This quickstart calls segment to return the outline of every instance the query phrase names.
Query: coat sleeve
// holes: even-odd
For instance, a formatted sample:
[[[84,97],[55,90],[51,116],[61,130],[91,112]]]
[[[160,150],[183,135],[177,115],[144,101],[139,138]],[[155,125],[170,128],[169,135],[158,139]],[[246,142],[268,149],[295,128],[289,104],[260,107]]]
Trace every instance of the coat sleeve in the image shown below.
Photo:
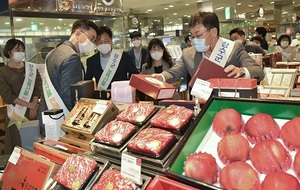
[[[123,52],[122,58],[126,64],[126,70],[128,74],[129,72],[129,77],[130,79],[130,75],[133,74],[139,74],[139,72],[136,67],[132,59],[127,52]]]

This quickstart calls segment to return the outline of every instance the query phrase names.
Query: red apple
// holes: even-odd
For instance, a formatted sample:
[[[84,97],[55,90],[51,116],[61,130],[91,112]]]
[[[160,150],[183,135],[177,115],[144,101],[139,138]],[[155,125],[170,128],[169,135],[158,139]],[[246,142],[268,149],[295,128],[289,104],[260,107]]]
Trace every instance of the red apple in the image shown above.
[[[184,169],[185,175],[194,179],[205,182],[205,183],[212,184],[217,182],[218,172],[218,167],[215,159],[211,154],[199,152],[200,153],[194,153],[189,156],[184,163]]]
[[[224,109],[218,112],[215,116],[212,123],[213,129],[217,134],[218,136],[223,137],[227,134],[233,133],[237,134],[242,132],[244,123],[243,119],[240,113],[238,112],[234,109],[228,108],[229,109]]]
[[[239,162],[241,161],[237,162],[234,162],[227,165],[225,167],[221,169],[220,174],[220,183],[223,188],[230,190],[241,189],[254,190],[258,190],[260,184],[258,174],[250,165],[245,162]]]

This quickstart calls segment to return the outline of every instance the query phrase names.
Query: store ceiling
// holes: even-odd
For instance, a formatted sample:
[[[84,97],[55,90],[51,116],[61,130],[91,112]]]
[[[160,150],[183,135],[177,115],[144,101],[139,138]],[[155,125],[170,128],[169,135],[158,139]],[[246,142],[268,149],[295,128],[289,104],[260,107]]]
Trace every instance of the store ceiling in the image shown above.
[[[220,15],[224,15],[224,11],[225,7],[231,7],[236,10],[236,14],[244,14],[247,20],[251,21],[255,21],[259,17],[258,10],[261,5],[265,11],[265,15],[270,15],[274,14],[274,5],[281,5],[285,8],[282,8],[282,16],[293,13],[293,12],[297,12],[300,7],[300,0],[232,0],[228,1],[218,0],[205,0],[201,1],[193,0],[151,0],[146,2],[139,0],[123,0],[123,9],[124,15],[128,16],[128,15],[136,17],[140,19],[147,18],[164,18],[164,24],[171,25],[182,24],[182,18],[186,15],[193,15],[197,11],[201,4],[203,8],[208,4],[210,4],[214,12],[220,13]],[[29,28],[32,22],[36,23],[42,19],[29,17],[30,18],[25,18],[20,22],[15,22],[15,29],[20,30],[25,30]],[[73,21],[68,22],[68,19],[64,19],[63,23],[54,19],[49,19],[49,21],[43,20],[44,26],[48,25],[48,28],[53,28],[59,26],[63,26],[70,27]],[[9,18],[7,17],[0,16],[0,23],[4,23],[0,29],[0,37],[2,32],[10,32],[11,28],[9,23]],[[266,22],[272,22],[273,19],[269,20],[266,16]],[[275,18],[273,16],[269,18]]]

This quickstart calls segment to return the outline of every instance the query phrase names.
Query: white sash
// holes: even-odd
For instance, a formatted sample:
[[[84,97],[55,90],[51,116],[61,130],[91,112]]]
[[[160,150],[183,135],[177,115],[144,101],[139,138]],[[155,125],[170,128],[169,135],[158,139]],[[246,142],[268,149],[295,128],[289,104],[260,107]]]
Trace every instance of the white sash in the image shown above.
[[[59,95],[53,85],[49,76],[47,69],[46,62],[45,64],[45,68],[43,80],[43,90],[44,96],[48,109],[63,109],[63,110],[65,117],[69,114],[69,110],[67,108]]]
[[[36,64],[29,62],[25,62],[25,78],[20,92],[18,98],[22,99],[23,101],[30,102],[35,85],[35,82],[37,73],[37,69]],[[8,107],[8,116],[11,117],[12,117],[18,121],[22,121],[26,112],[27,108],[26,106],[17,105],[13,106],[11,103]]]
[[[220,37],[217,42],[214,49],[209,58],[209,60],[222,67],[224,67],[226,64],[232,52],[235,42],[232,41],[227,39],[223,38]]]
[[[122,56],[122,52],[120,52],[116,50],[112,50],[111,53],[111,55],[107,65],[105,68],[105,69],[102,74],[98,83],[98,89],[101,90],[107,90],[108,87],[111,82],[111,81],[117,70]]]

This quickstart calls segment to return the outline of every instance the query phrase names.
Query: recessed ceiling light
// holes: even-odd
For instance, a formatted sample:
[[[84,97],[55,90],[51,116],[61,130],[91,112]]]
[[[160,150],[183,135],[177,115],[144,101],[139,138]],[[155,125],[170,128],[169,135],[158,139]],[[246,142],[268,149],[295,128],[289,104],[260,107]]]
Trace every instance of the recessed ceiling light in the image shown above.
[[[237,3],[237,6],[240,6],[241,4],[242,3]]]
[[[270,4],[274,4],[274,1],[271,1]]]
[[[174,16],[178,14],[177,13],[173,13]]]
[[[185,4],[185,6],[189,6],[191,4]]]
[[[174,5],[169,5],[170,8],[174,7]]]
[[[148,9],[147,12],[152,12],[154,10],[152,9]]]
[[[11,23],[9,22],[5,22],[5,25],[9,25]]]
[[[58,21],[62,21],[64,19],[59,18]]]
[[[225,8],[223,7],[219,7],[214,10],[220,10]]]
[[[21,18],[17,18],[16,21],[18,21],[18,22],[23,20]]]
[[[165,6],[164,10],[168,10],[170,8],[166,7]]]
[[[253,5],[249,4],[248,7],[253,7]]]

